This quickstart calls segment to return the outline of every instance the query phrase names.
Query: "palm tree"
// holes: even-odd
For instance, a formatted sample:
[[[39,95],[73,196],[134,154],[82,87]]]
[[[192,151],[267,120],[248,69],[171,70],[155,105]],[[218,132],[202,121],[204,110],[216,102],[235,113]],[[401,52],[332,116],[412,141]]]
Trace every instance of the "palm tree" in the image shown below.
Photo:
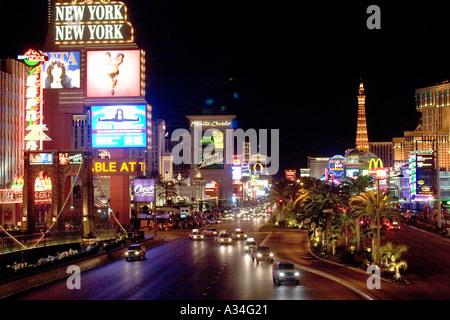
[[[304,189],[300,190],[298,197],[295,199],[294,204],[299,203],[303,213],[300,219],[310,219],[325,230],[326,250],[329,255],[331,252],[332,225],[334,219],[340,210],[340,206],[342,205],[342,200],[339,186],[317,180],[321,182],[316,182],[315,186],[313,185],[310,190]]]
[[[272,203],[277,204],[277,211],[272,213],[272,220],[283,220],[282,214],[284,210],[284,206],[288,204],[293,202],[297,194],[300,189],[300,185],[296,182],[285,178],[283,178],[274,183],[271,188],[269,195],[269,201]]]
[[[170,201],[178,196],[178,192],[176,184],[171,180],[161,180],[157,182],[157,196],[160,198],[164,199],[164,204],[165,206],[169,205]]]
[[[395,212],[391,210],[392,202],[391,198],[387,197],[379,197],[375,192],[371,191],[361,193],[352,197],[350,201],[350,205],[354,211],[356,217],[364,217],[369,220],[372,230],[374,230],[372,240],[372,262],[376,264],[379,262],[379,257],[378,259],[381,238],[380,234],[381,224],[381,219],[384,217],[391,217]]]
[[[380,248],[380,253],[383,258],[385,266],[387,267],[389,271],[394,271],[395,273],[394,277],[397,281],[401,278],[400,269],[405,269],[409,266],[406,261],[401,261],[400,259],[401,255],[407,251],[408,247],[406,245],[402,245],[394,246],[391,242],[387,242],[384,246]]]
[[[348,215],[352,220],[356,238],[356,249],[359,254],[362,250],[361,241],[361,226],[360,222],[362,217],[365,215],[364,212],[355,212],[351,207],[349,203],[351,197],[358,195],[363,192],[365,192],[370,188],[374,186],[374,182],[371,176],[366,175],[364,176],[359,176],[355,179],[351,179],[350,181],[345,181],[342,186],[343,190],[345,190],[345,197]]]
[[[348,245],[348,227],[353,224],[354,220],[352,216],[349,214],[348,210],[343,211],[338,217],[336,227],[344,233],[345,237],[345,242],[346,248]]]

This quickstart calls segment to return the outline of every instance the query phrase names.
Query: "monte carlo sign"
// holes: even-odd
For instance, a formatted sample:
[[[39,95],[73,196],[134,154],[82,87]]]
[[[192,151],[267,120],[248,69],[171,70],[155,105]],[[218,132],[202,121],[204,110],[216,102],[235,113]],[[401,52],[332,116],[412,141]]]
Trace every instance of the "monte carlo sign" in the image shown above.
[[[123,2],[106,0],[98,1],[78,1],[75,0],[66,2],[56,2],[52,17],[55,29],[54,38],[55,44],[78,44],[101,43],[128,43],[134,41],[134,32],[131,23],[127,21],[127,8]]]

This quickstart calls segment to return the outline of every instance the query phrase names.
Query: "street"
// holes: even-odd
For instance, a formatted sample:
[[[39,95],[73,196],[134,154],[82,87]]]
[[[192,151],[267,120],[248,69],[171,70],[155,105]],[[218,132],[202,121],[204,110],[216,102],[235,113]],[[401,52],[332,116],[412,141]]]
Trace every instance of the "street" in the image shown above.
[[[180,237],[147,251],[146,260],[127,262],[123,259],[81,273],[81,289],[68,290],[65,278],[9,297],[8,299],[33,300],[336,300],[358,300],[365,299],[353,291],[331,280],[310,272],[301,271],[300,286],[290,285],[276,287],[272,280],[272,267],[270,262],[253,262],[249,255],[244,253],[243,241],[233,240],[233,244],[222,246],[216,243],[216,237],[210,236],[202,241],[191,241],[188,237],[188,231],[179,231]],[[224,229],[231,231],[239,227],[245,231],[259,243],[265,240],[269,233],[257,232],[266,219],[259,218],[251,220],[236,219],[217,226],[217,230]],[[276,259],[278,254],[274,249]]]

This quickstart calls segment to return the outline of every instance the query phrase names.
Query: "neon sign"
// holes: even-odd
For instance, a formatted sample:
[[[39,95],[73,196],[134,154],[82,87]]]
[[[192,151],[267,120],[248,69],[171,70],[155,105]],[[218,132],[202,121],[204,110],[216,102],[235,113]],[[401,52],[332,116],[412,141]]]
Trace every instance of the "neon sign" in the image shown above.
[[[103,43],[129,43],[134,41],[134,31],[131,23],[127,21],[127,8],[123,2],[106,2],[104,1],[98,2],[90,1],[86,5],[85,1],[77,4],[75,0],[71,3],[55,3],[55,7],[53,19],[55,27],[55,44],[68,44]]]
[[[130,160],[117,161],[105,160],[95,160],[93,164],[93,171],[101,175],[109,176],[114,175],[137,175],[145,171],[145,162],[130,159]]]
[[[417,195],[417,174],[416,169],[417,171],[416,161],[416,157],[415,155],[413,156],[409,156],[409,163],[410,179],[409,181],[411,196],[416,195]]]
[[[344,173],[344,169],[345,159],[343,156],[339,155],[336,155],[332,157],[329,162],[329,171],[331,171],[337,177],[341,177]]]
[[[384,168],[383,165],[382,160],[379,158],[376,159],[372,158],[369,163],[369,169],[368,174],[371,175],[377,175],[378,169]]]
[[[229,126],[231,125],[231,121],[192,121],[191,124],[191,126],[199,126],[214,127],[225,126]]]
[[[52,140],[42,131],[48,130],[43,122],[43,110],[42,91],[43,93],[42,79],[43,63],[48,60],[48,57],[40,51],[32,49],[29,49],[24,55],[17,57],[23,60],[27,65],[25,69],[26,71],[25,96],[25,130],[30,132],[23,137],[26,142],[25,149],[28,150],[43,150],[42,141],[48,141]]]
[[[135,179],[134,182],[134,201],[137,202],[151,202],[155,201],[155,180],[153,179]]]

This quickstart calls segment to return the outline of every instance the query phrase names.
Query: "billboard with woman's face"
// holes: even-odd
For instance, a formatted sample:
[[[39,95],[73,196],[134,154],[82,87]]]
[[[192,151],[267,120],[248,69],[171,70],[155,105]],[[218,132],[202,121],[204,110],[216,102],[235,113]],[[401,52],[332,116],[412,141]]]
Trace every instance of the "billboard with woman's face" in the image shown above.
[[[140,96],[141,90],[140,84],[141,70],[140,68],[141,60],[140,50],[119,50],[115,51],[87,51],[87,97],[135,97]]]
[[[43,66],[43,81],[45,89],[57,89],[80,88],[80,52],[69,51],[67,52],[44,52],[48,57],[48,61],[45,62]]]

